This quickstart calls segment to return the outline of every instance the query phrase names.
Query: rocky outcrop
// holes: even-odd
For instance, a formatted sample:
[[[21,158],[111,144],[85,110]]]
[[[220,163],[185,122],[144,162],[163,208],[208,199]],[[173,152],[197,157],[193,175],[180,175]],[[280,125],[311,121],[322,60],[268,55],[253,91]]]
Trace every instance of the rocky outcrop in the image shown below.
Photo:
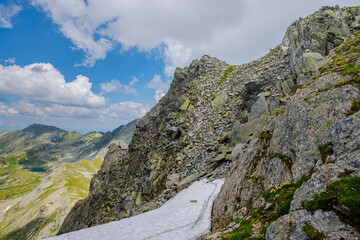
[[[94,192],[82,203],[77,204],[64,224],[61,233],[115,220],[148,210],[156,208],[194,181],[203,177],[217,178],[223,176],[232,164],[231,149],[235,142],[241,141],[245,143],[251,134],[251,130],[245,133],[233,131],[234,124],[241,125],[247,123],[249,118],[258,122],[255,115],[264,115],[260,121],[264,122],[267,116],[281,104],[280,96],[285,96],[279,87],[283,81],[289,81],[293,79],[288,57],[282,54],[281,48],[276,48],[263,58],[241,66],[231,66],[215,58],[205,56],[200,60],[196,60],[188,67],[176,70],[169,92],[138,124],[127,154],[112,165],[108,179],[103,188]],[[264,89],[269,93],[278,94],[278,97],[269,97],[263,102],[258,101],[257,95]],[[258,109],[254,116],[250,116],[251,109],[255,102],[254,109]]]
[[[313,199],[314,195],[325,191],[327,186],[332,182],[345,176],[350,172],[354,176],[360,174],[360,166],[359,137],[360,131],[359,112],[348,114],[355,100],[359,98],[360,91],[356,84],[351,84],[351,76],[344,74],[326,74],[315,80],[309,77],[315,72],[307,72],[308,76],[299,74],[297,68],[302,66],[299,62],[304,60],[304,54],[298,54],[296,49],[289,47],[290,59],[296,73],[298,83],[308,83],[291,96],[281,111],[269,117],[267,124],[258,125],[245,152],[237,157],[237,165],[228,177],[214,205],[213,212],[213,225],[215,229],[225,225],[234,218],[238,217],[243,218],[249,216],[260,207],[265,208],[269,206],[263,194],[266,190],[280,186],[285,183],[294,183],[300,180],[302,176],[310,175],[309,180],[304,182],[295,192],[288,203],[291,212],[274,223],[268,228],[267,239],[305,239],[307,235],[302,227],[306,221],[310,222],[327,237],[337,240],[340,235],[345,239],[355,239],[359,236],[354,229],[348,226],[348,230],[328,226],[335,219],[334,212],[318,212],[312,215],[303,210],[302,201]],[[337,26],[347,29],[346,34],[355,33],[357,22],[348,22],[342,19],[345,15],[347,19],[358,19],[358,8],[349,9],[329,8],[324,9],[302,20],[295,22],[288,30],[283,43],[301,42],[297,33],[293,37],[293,28],[300,28],[308,44],[306,48],[302,45],[304,53],[318,47],[317,41],[308,41],[312,35],[308,35],[309,25],[318,25],[325,15],[327,20],[334,18]],[[319,59],[315,53],[313,60],[320,66],[331,59],[323,55]],[[334,56],[338,53],[323,48],[324,52]],[[326,145],[330,149],[327,155],[320,149]],[[324,31],[332,32],[333,26],[328,24]],[[356,13],[355,17],[349,13]],[[310,43],[315,42],[315,47]],[[341,36],[341,32],[337,36]]]
[[[314,194],[325,190],[329,183],[346,175],[354,176],[359,174],[359,125],[359,112],[348,113],[360,93],[355,81],[346,72],[318,75],[315,80],[311,78],[319,72],[322,65],[338,54],[333,48],[341,45],[346,38],[354,37],[360,25],[360,8],[325,7],[312,15],[297,21],[288,28],[282,43],[262,58],[240,66],[231,66],[220,60],[206,56],[192,62],[189,67],[176,70],[169,92],[138,124],[127,153],[120,156],[107,167],[98,183],[100,187],[93,188],[88,198],[76,204],[66,219],[59,234],[117,220],[156,208],[194,181],[206,177],[212,179],[227,176],[226,181],[214,204],[213,211],[213,230],[227,225],[233,218],[246,219],[247,223],[261,213],[269,218],[256,222],[255,237],[260,236],[260,228],[265,227],[277,219],[276,225],[271,225],[266,236],[270,239],[281,239],[288,223],[287,219],[297,218],[294,229],[299,229],[295,235],[289,230],[286,236],[307,236],[302,226],[308,223],[328,237],[339,236],[357,236],[351,225],[341,230],[324,226],[320,227],[313,222],[327,225],[332,218],[341,221],[333,211],[318,211],[313,214],[303,210],[302,201],[312,199]],[[288,190],[286,197],[275,193],[283,188]]]

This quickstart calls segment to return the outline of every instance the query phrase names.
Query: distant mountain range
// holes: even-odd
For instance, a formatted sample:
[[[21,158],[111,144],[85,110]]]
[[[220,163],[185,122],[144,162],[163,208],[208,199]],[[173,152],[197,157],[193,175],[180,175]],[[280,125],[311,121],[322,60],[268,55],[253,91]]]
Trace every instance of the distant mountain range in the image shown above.
[[[29,126],[22,130],[16,131],[11,131],[7,130],[0,132],[0,157],[4,157],[12,155],[19,152],[25,152],[24,157],[19,159],[19,163],[27,168],[31,168],[43,166],[47,164],[53,164],[57,165],[63,162],[76,162],[82,159],[93,160],[100,150],[108,146],[111,142],[115,142],[119,144],[123,147],[127,147],[130,141],[138,120],[134,120],[126,125],[123,125],[110,132],[90,132],[86,134],[82,134],[72,131],[66,131],[56,127],[39,124],[34,124]]]
[[[39,239],[52,236],[58,231],[65,217],[77,200],[84,198],[88,195],[91,178],[100,168],[109,145],[114,142],[124,148],[130,143],[138,120],[135,120],[127,124],[119,127],[110,132],[90,132],[86,134],[63,130],[56,127],[39,124],[34,124],[18,131],[5,130],[0,132],[0,239]]]

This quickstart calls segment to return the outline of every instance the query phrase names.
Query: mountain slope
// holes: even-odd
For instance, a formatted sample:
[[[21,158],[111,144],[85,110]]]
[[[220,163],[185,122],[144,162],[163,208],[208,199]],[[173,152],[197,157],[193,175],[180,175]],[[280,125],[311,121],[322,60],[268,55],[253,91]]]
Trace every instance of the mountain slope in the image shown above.
[[[353,207],[358,198],[343,199],[332,208],[312,210],[301,205],[302,200],[313,200],[315,192],[324,192],[331,181],[349,176],[355,186],[354,196],[358,196],[359,187],[356,183],[360,168],[359,135],[359,48],[356,41],[350,40],[341,45],[347,39],[357,39],[360,26],[360,7],[349,8],[325,7],[318,12],[297,21],[288,28],[282,43],[262,58],[240,66],[231,66],[217,59],[206,56],[192,62],[189,67],[176,70],[172,84],[166,96],[138,123],[127,153],[112,160],[108,167],[92,179],[96,184],[92,187],[88,197],[76,204],[64,221],[59,234],[109,222],[138,214],[158,207],[192,182],[205,177],[211,179],[227,176],[226,181],[214,204],[213,213],[213,230],[220,229],[225,226],[234,227],[225,234],[224,238],[256,237],[274,239],[303,239],[312,234],[333,238],[355,239],[359,237],[357,223],[350,221],[357,212]],[[320,68],[326,61],[330,63],[329,68]],[[317,76],[319,68],[323,73],[322,77]],[[346,179],[338,184],[348,184]],[[341,229],[332,227],[332,222]],[[230,223],[235,218],[237,223]]]
[[[81,136],[81,134],[76,132],[70,132],[51,126],[44,125],[38,124],[33,124],[22,130],[17,131],[3,132],[7,134],[1,134],[0,139],[0,154],[3,156],[7,156],[20,151],[23,151],[34,146],[44,143],[56,143],[70,140]]]
[[[21,152],[5,157],[0,157],[0,239],[37,239],[52,236],[58,231],[65,217],[77,200],[84,198],[88,195],[91,178],[101,167],[108,145],[112,144],[109,153],[105,159],[104,167],[111,157],[112,148],[116,154],[125,150],[112,143],[118,143],[124,147],[128,145],[138,120],[134,120],[126,125],[120,127],[111,132],[104,133],[92,132],[64,142],[43,143]],[[42,126],[40,132],[37,124],[32,126],[21,131],[34,139],[48,135],[52,132],[59,132],[58,128]],[[32,168],[26,170],[24,165]],[[40,165],[41,168],[33,168]]]

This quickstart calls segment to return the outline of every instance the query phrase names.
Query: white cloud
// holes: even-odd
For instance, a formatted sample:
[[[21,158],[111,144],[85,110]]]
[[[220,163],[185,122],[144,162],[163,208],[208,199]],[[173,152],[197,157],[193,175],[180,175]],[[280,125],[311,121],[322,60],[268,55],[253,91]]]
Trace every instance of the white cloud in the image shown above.
[[[66,126],[72,130],[76,126],[76,129],[109,130],[136,118],[140,118],[146,114],[150,109],[149,105],[130,101],[117,103],[109,105],[103,96],[94,94],[91,90],[91,84],[88,78],[80,75],[73,81],[67,83],[61,73],[50,64],[40,63],[35,63],[23,67],[15,65],[9,66],[4,66],[0,65],[0,94],[15,95],[20,95],[21,99],[16,102],[6,102],[5,97],[0,102],[0,121],[4,123],[2,128],[14,128],[18,129],[26,126],[34,122],[39,122],[59,126]],[[137,78],[133,78],[128,85],[124,85],[115,80],[101,86],[104,91],[114,91],[121,85],[121,91],[125,92],[134,93],[135,89],[131,87],[136,83]]]
[[[126,102],[122,102],[111,105],[107,108],[100,112],[100,117],[103,118],[114,118],[127,119],[131,120],[132,119],[139,118],[145,115],[150,109],[149,105],[128,101]]]
[[[8,107],[5,103],[1,102],[0,103],[0,115],[8,117],[9,116],[18,114],[18,111],[13,108]]]
[[[0,117],[11,117],[18,116],[20,119],[29,118],[41,119],[48,122],[52,122],[56,119],[62,119],[66,121],[84,120],[84,124],[89,124],[90,121],[106,123],[112,125],[114,121],[118,121],[125,123],[137,118],[143,117],[150,109],[149,105],[130,101],[117,103],[107,106],[95,109],[95,108],[80,107],[74,106],[67,106],[58,104],[41,102],[22,99],[17,103],[12,104],[9,106],[4,103],[0,102]]]
[[[11,65],[15,64],[16,60],[16,58],[9,58],[7,59],[0,59],[1,62],[4,62],[5,65]]]
[[[20,95],[29,99],[60,104],[63,105],[73,106],[92,107],[96,108],[106,105],[106,100],[104,97],[94,94],[91,90],[92,84],[86,76],[79,75],[71,82],[65,82],[64,76],[52,65],[48,63],[34,63],[23,67],[15,65],[5,66],[0,65],[0,93]]]
[[[40,7],[49,14],[55,23],[59,25],[61,30],[66,37],[70,38],[76,47],[84,51],[86,55],[83,65],[92,66],[97,60],[105,58],[107,53],[117,44],[121,44],[121,49],[125,51],[135,47],[139,51],[158,53],[163,59],[166,65],[164,71],[167,76],[172,75],[175,67],[182,67],[204,54],[209,54],[235,64],[247,62],[263,55],[279,43],[288,25],[299,17],[308,15],[324,5],[360,5],[360,0],[347,1],[343,0],[305,0],[301,1],[289,0],[276,0],[272,1],[264,0],[230,0],[226,1],[212,0],[181,0],[155,0],[151,1],[141,0],[85,0],[66,1],[62,0],[32,0],[33,4]]]
[[[162,90],[156,90],[155,93],[154,97],[156,102],[159,102],[161,98],[165,96],[166,94],[167,93]]]
[[[137,95],[137,93],[136,89],[132,87],[137,81],[136,76],[135,78],[134,76],[133,78],[128,85],[121,84],[118,80],[114,79],[109,82],[103,83],[100,84],[102,91],[103,91],[102,94],[109,92],[123,92],[127,94],[130,94]],[[136,81],[134,81],[135,79]]]
[[[11,21],[12,18],[19,13],[22,9],[22,7],[18,5],[12,5],[6,6],[2,4],[0,4],[0,28],[11,28],[13,27]]]
[[[154,97],[157,103],[163,96],[164,96],[169,88],[169,83],[166,83],[161,80],[161,76],[157,74],[155,74],[153,78],[147,85],[150,88],[155,89],[155,93]]]
[[[131,81],[130,81],[129,85],[132,86],[137,82],[138,82],[138,78],[134,76],[133,77]]]
[[[66,106],[58,104],[38,102],[27,100],[22,100],[17,103],[12,104],[8,106],[4,103],[0,101],[0,122],[3,123],[1,127],[3,129],[20,129],[36,122],[49,125],[53,125],[65,129],[81,131],[83,133],[90,131],[105,131],[112,130],[120,125],[128,123],[134,119],[143,117],[150,109],[149,105],[135,102],[122,102],[96,109],[92,108],[70,106]]]
[[[161,80],[161,76],[157,74],[155,74],[153,78],[147,85],[148,87],[153,89],[167,91],[169,87],[169,84],[165,83]]]
[[[109,82],[99,84],[101,85],[101,87],[102,91],[107,92],[117,91],[124,85],[120,83],[120,82],[115,79],[114,79]]]

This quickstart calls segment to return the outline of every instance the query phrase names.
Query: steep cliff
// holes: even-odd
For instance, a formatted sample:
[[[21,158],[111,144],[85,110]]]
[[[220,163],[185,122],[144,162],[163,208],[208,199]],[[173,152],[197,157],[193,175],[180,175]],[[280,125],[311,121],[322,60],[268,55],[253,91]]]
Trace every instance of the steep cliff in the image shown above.
[[[325,191],[327,185],[334,180],[359,174],[359,115],[357,104],[359,98],[358,79],[358,58],[359,47],[355,40],[347,41],[348,49],[341,45],[348,38],[357,39],[357,32],[360,28],[360,8],[324,7],[319,11],[294,23],[288,28],[282,43],[265,56],[250,63],[238,66],[231,66],[217,59],[206,56],[192,62],[190,66],[176,70],[172,84],[166,96],[138,123],[128,151],[120,154],[105,166],[93,182],[89,197],[77,203],[66,218],[59,234],[116,220],[156,208],[194,181],[203,178],[215,179],[226,176],[226,181],[214,204],[213,213],[213,229],[220,229],[236,218],[239,226],[233,230],[238,231],[243,218],[253,231],[253,237],[263,235],[268,225],[277,219],[267,230],[267,238],[281,239],[285,236],[298,237],[308,236],[302,226],[321,232],[327,236],[346,236],[357,237],[358,233],[349,225],[344,225],[335,213],[315,209],[314,213],[303,209],[302,201],[313,199],[315,192]],[[329,221],[337,221],[345,226],[341,230],[327,227]],[[318,69],[327,61],[329,66],[321,68],[321,75]],[[257,215],[269,218],[259,220]],[[333,51],[338,45],[341,50]]]

